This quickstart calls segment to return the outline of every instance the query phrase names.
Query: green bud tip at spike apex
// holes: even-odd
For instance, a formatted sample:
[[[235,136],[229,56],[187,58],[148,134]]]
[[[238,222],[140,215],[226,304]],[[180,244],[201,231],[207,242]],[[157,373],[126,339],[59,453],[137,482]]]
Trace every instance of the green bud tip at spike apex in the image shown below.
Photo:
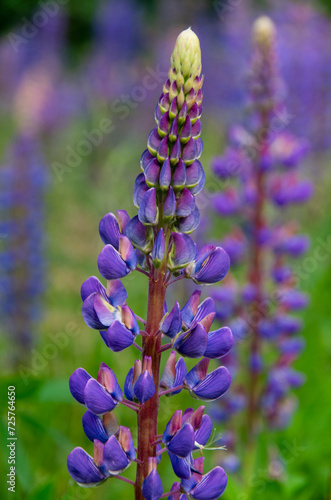
[[[253,27],[253,39],[260,47],[264,47],[268,48],[274,42],[276,34],[276,29],[274,24],[272,20],[267,16],[261,16],[254,22]]]
[[[189,28],[180,33],[177,38],[171,58],[171,68],[177,73],[181,74],[186,79],[191,76],[200,76],[201,70],[201,52],[199,39],[195,33]]]

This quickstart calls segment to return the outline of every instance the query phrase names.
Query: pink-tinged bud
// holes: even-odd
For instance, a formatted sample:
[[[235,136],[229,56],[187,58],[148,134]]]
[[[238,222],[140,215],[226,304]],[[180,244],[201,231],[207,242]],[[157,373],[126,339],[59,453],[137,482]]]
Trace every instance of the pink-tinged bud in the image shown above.
[[[149,472],[148,476],[144,480],[142,486],[142,493],[145,500],[154,500],[160,498],[163,493],[163,488],[161,480],[156,469],[157,464],[155,457],[149,457],[148,462],[148,466]]]
[[[152,376],[152,358],[149,356],[145,356],[143,362],[142,370],[143,372],[146,371]]]
[[[138,335],[139,333],[139,327],[135,316],[133,312],[128,306],[125,305],[121,306],[122,321],[128,330],[130,330],[134,335]]]
[[[137,260],[135,252],[133,247],[130,241],[126,236],[122,235],[119,238],[119,252],[123,260],[131,270],[135,269],[137,264]]]
[[[181,331],[182,325],[182,321],[180,309],[178,302],[176,302],[172,310],[164,316],[160,324],[160,328],[161,332],[171,338],[173,338]]]
[[[130,217],[126,211],[124,210],[117,210],[116,212],[116,216],[118,223],[120,232],[123,234],[130,219]]]
[[[121,446],[123,450],[131,461],[135,459],[135,449],[134,445],[130,428],[126,427],[120,426],[119,430],[118,441]]]
[[[148,460],[148,474],[149,474],[154,470],[157,468],[157,461],[156,457],[149,457]]]
[[[213,313],[210,313],[202,319],[201,319],[199,323],[204,327],[207,333],[208,333],[213,322],[215,316],[215,312],[211,312]]]
[[[116,417],[114,413],[110,412],[103,415],[102,421],[103,419],[103,425],[106,431],[109,436],[112,435],[117,434],[117,433],[119,429],[119,425]]]
[[[133,384],[135,384],[139,377],[142,371],[142,365],[141,360],[135,360],[134,364],[133,379]]]
[[[189,299],[183,307],[182,310],[182,315],[184,323],[188,326],[189,326],[197,312],[198,311],[199,303],[201,295],[201,290],[195,290]]]
[[[169,424],[168,432],[170,436],[172,436],[181,428],[182,422],[182,410],[177,410],[171,418]]]
[[[193,412],[185,422],[186,423],[190,423],[194,429],[195,430],[196,430],[200,427],[202,419],[205,406],[200,406],[198,409]]]
[[[98,440],[96,438],[94,441],[94,449],[93,454],[94,458],[94,462],[97,467],[101,467],[101,466],[103,462],[103,454],[104,444]]]
[[[176,352],[172,351],[168,359],[163,372],[160,382],[160,387],[164,389],[168,389],[176,387],[181,386],[185,377],[187,373],[186,365],[184,359],[180,357],[176,363]],[[168,394],[169,398],[172,395],[178,394],[182,389],[180,388]]]

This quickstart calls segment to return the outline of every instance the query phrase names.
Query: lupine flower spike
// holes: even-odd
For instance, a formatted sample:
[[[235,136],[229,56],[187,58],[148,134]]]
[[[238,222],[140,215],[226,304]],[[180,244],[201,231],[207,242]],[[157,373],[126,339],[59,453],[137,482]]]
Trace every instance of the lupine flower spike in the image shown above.
[[[313,188],[311,182],[302,178],[298,171],[299,162],[308,150],[305,142],[274,126],[277,113],[282,107],[283,88],[278,72],[275,44],[276,29],[270,18],[261,17],[253,25],[253,58],[248,82],[252,115],[252,126],[249,132],[240,127],[233,127],[230,132],[231,144],[222,158],[214,159],[214,173],[224,180],[237,179],[237,187],[230,187],[216,197],[215,202],[216,211],[223,216],[235,215],[240,217],[240,226],[223,240],[224,248],[228,251],[233,265],[240,264],[246,268],[247,281],[244,285],[232,278],[222,287],[216,289],[213,296],[217,305],[217,317],[221,320],[229,320],[237,343],[236,348],[227,359],[231,366],[231,373],[239,371],[237,378],[248,382],[243,385],[236,384],[231,394],[225,398],[215,411],[222,422],[246,407],[246,423],[242,421],[249,441],[253,440],[261,425],[261,416],[273,428],[283,427],[287,424],[295,407],[295,399],[288,393],[303,382],[303,376],[290,366],[302,349],[305,342],[296,336],[302,328],[301,320],[291,314],[305,307],[308,301],[307,296],[296,289],[295,275],[286,260],[302,256],[310,246],[307,236],[295,234],[297,224],[280,217],[275,221],[269,214],[272,205],[284,212],[287,207],[306,202],[312,194]],[[239,462],[235,455],[228,454],[224,462],[234,470],[238,469]],[[233,434],[223,440],[230,450],[235,448]],[[242,318],[234,319],[234,315],[239,312]]]
[[[73,479],[83,486],[98,485],[113,476],[133,484],[136,499],[156,500],[166,496],[157,468],[162,454],[167,452],[175,474],[180,480],[168,494],[199,499],[216,499],[223,493],[227,480],[223,469],[219,466],[203,476],[203,457],[193,459],[193,453],[202,453],[211,435],[213,426],[210,417],[204,413],[204,407],[176,411],[161,434],[158,428],[159,397],[173,396],[187,389],[193,398],[209,402],[222,397],[230,386],[231,376],[224,365],[208,371],[210,360],[223,358],[234,345],[231,330],[227,327],[211,330],[216,311],[214,300],[209,297],[200,303],[201,291],[195,291],[182,308],[176,301],[169,310],[165,302],[167,288],[179,279],[190,279],[199,284],[216,283],[225,277],[229,268],[229,257],[221,247],[206,245],[199,250],[189,235],[199,225],[199,212],[194,197],[203,189],[205,174],[199,159],[202,153],[201,126],[202,83],[200,45],[196,35],[189,28],[178,36],[171,59],[171,67],[155,112],[156,126],[148,136],[147,147],[140,159],[141,171],[135,182],[133,200],[139,213],[131,218],[124,210],[106,214],[100,222],[99,230],[104,246],[98,258],[98,269],[105,282],[104,286],[97,277],[89,277],[82,286],[83,316],[87,326],[98,331],[107,347],[115,353],[131,346],[139,349],[140,355],[128,373],[122,390],[111,367],[101,363],[96,379],[80,367],[71,375],[69,384],[72,395],[86,410],[83,419],[83,427],[87,437],[94,443],[93,458],[80,448],[74,449],[68,457],[68,470]],[[126,302],[127,294],[120,280],[135,270],[148,277],[148,304],[146,321],[137,318]],[[115,417],[116,409],[120,403],[136,413],[138,426],[137,439],[134,443],[129,429],[120,425]],[[133,463],[137,464],[136,482],[131,481],[120,475]],[[161,354],[170,349],[164,370],[160,377]],[[197,361],[191,370],[187,370],[185,358],[193,358]],[[138,321],[143,321],[144,329],[140,331]]]

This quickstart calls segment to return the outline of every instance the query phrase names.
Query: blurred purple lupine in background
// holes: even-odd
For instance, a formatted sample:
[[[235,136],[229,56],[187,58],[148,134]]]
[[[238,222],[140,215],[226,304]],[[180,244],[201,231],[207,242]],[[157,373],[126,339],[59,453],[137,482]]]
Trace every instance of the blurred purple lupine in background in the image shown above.
[[[0,295],[2,331],[10,342],[9,352],[6,358],[6,363],[15,365],[26,359],[36,339],[36,329],[41,317],[42,305],[41,297],[44,290],[44,273],[45,269],[44,254],[45,249],[44,232],[44,197],[47,184],[47,173],[38,142],[22,133],[15,138],[5,161],[0,171],[1,254],[0,259],[0,274],[1,284]]]
[[[237,216],[237,227],[221,243],[228,253],[234,268],[238,265],[240,272],[239,277],[231,276],[223,286],[216,289],[212,294],[217,306],[217,316],[222,322],[231,320],[230,324],[235,340],[235,347],[226,359],[234,381],[232,389],[215,408],[214,417],[223,422],[229,422],[232,432],[224,436],[223,441],[233,453],[224,457],[224,464],[235,471],[239,469],[241,459],[247,460],[247,454],[252,453],[252,447],[263,427],[262,422],[272,429],[282,428],[288,424],[296,405],[292,390],[302,384],[304,376],[290,367],[304,346],[304,340],[298,335],[303,325],[295,313],[307,305],[308,297],[297,289],[299,279],[291,265],[293,259],[300,258],[309,248],[309,237],[297,233],[297,224],[288,219],[288,207],[306,202],[314,194],[311,181],[302,178],[299,168],[308,151],[307,141],[295,138],[289,131],[278,131],[277,120],[284,106],[284,85],[280,79],[275,43],[276,33],[275,26],[268,17],[261,17],[253,25],[253,54],[247,83],[250,99],[250,130],[234,125],[230,130],[230,144],[226,149],[223,156],[215,158],[212,165],[215,174],[224,185],[224,190],[214,197],[214,208],[221,218]],[[271,210],[272,205],[279,213]]]
[[[290,130],[299,135],[308,138],[312,147],[317,153],[330,148],[331,118],[330,90],[331,86],[331,56],[329,48],[331,43],[331,21],[315,10],[312,4],[287,3],[283,1],[276,4],[275,10],[272,14],[277,25],[279,54],[281,70],[287,87],[287,100],[289,104],[288,111],[291,116]]]
[[[65,17],[63,12],[47,23],[29,43],[17,41],[18,45],[11,48],[10,54],[8,40],[3,44],[1,54],[8,72],[2,72],[1,89],[6,98],[2,101],[4,117],[8,115],[9,130],[13,130],[14,136],[5,155],[4,164],[0,171],[1,179],[1,223],[2,227],[1,290],[1,306],[3,317],[3,328],[5,335],[11,343],[9,361],[17,365],[31,356],[31,349],[37,342],[40,333],[39,326],[42,315],[43,304],[42,295],[45,290],[45,249],[46,245],[45,224],[45,195],[50,185],[50,172],[44,157],[44,147],[46,143],[54,140],[56,132],[65,125],[77,104],[70,84],[62,79],[63,74],[61,56],[64,41]]]
[[[296,2],[281,1],[271,3],[267,11],[272,19],[276,22],[279,35],[279,64],[286,83],[287,106],[282,113],[288,121],[286,129],[309,140],[312,149],[317,153],[330,148],[331,116],[330,94],[331,82],[331,56],[329,48],[331,41],[331,22],[311,4]],[[248,38],[251,24],[255,16],[255,10],[252,4],[246,2],[225,10],[226,16],[220,11],[220,26],[209,21],[211,26],[206,25],[207,30],[214,29],[215,35],[208,51],[209,56],[206,61],[206,65],[210,64],[215,77],[209,84],[208,91],[211,100],[207,99],[206,105],[212,114],[215,102],[219,103],[223,111],[219,121],[228,125],[239,118],[237,110],[241,108],[240,103],[245,104],[245,62],[249,54],[249,46],[245,42]],[[226,73],[227,78],[222,77]]]

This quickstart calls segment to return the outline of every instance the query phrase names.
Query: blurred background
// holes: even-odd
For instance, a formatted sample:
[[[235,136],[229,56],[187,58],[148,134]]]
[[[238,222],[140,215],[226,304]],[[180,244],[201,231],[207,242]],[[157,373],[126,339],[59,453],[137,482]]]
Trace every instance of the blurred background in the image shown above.
[[[249,62],[251,24],[259,14],[269,14],[277,25],[280,66],[287,90],[286,110],[289,131],[309,140],[311,152],[305,167],[307,175],[315,182],[315,195],[309,206],[294,215],[312,241],[311,249],[298,271],[301,289],[311,294],[311,304],[303,316],[307,348],[295,365],[307,375],[307,382],[298,392],[300,406],[289,429],[271,436],[276,451],[265,461],[268,436],[261,436],[261,463],[250,479],[252,497],[244,491],[236,477],[230,475],[225,500],[276,499],[331,500],[330,461],[331,385],[331,323],[330,306],[331,272],[330,192],[331,186],[331,1],[309,2],[229,0],[96,1],[58,0],[25,1],[3,0],[0,33],[0,326],[1,367],[0,394],[4,409],[0,421],[2,439],[0,456],[1,498],[50,500],[131,498],[130,486],[115,480],[95,489],[82,489],[74,484],[67,472],[66,457],[74,446],[84,446],[91,454],[92,448],[81,427],[82,408],[73,401],[68,388],[68,377],[79,365],[95,375],[101,360],[108,363],[119,375],[120,384],[135,358],[131,349],[115,356],[106,348],[95,331],[88,329],[81,316],[80,285],[88,276],[98,274],[96,260],[102,245],[98,235],[98,222],[104,214],[122,208],[135,215],[132,198],[134,180],[139,171],[139,160],[149,132],[154,126],[154,109],[169,67],[169,59],[177,33],[191,25],[201,42],[204,76],[203,152],[202,161],[208,177],[200,207],[206,209],[216,185],[210,170],[210,159],[224,150],[227,127],[241,119],[245,110],[245,79]],[[17,444],[17,476],[16,493],[8,493],[6,482],[8,450],[4,444],[7,433],[7,387],[16,386]],[[124,281],[128,291],[128,304],[143,318],[146,312],[146,289],[143,276],[130,276]],[[161,423],[165,424],[177,405],[173,397],[161,407]],[[161,462],[161,474],[166,489],[172,484],[173,476],[167,459]],[[222,238],[224,229],[219,218],[208,227],[213,239]],[[117,415],[123,425],[134,425],[127,412],[119,407]],[[183,303],[189,292],[179,285],[177,291]],[[208,465],[217,462],[217,454],[206,452]],[[189,407],[191,399],[180,396]],[[127,476],[133,478],[133,467]]]

